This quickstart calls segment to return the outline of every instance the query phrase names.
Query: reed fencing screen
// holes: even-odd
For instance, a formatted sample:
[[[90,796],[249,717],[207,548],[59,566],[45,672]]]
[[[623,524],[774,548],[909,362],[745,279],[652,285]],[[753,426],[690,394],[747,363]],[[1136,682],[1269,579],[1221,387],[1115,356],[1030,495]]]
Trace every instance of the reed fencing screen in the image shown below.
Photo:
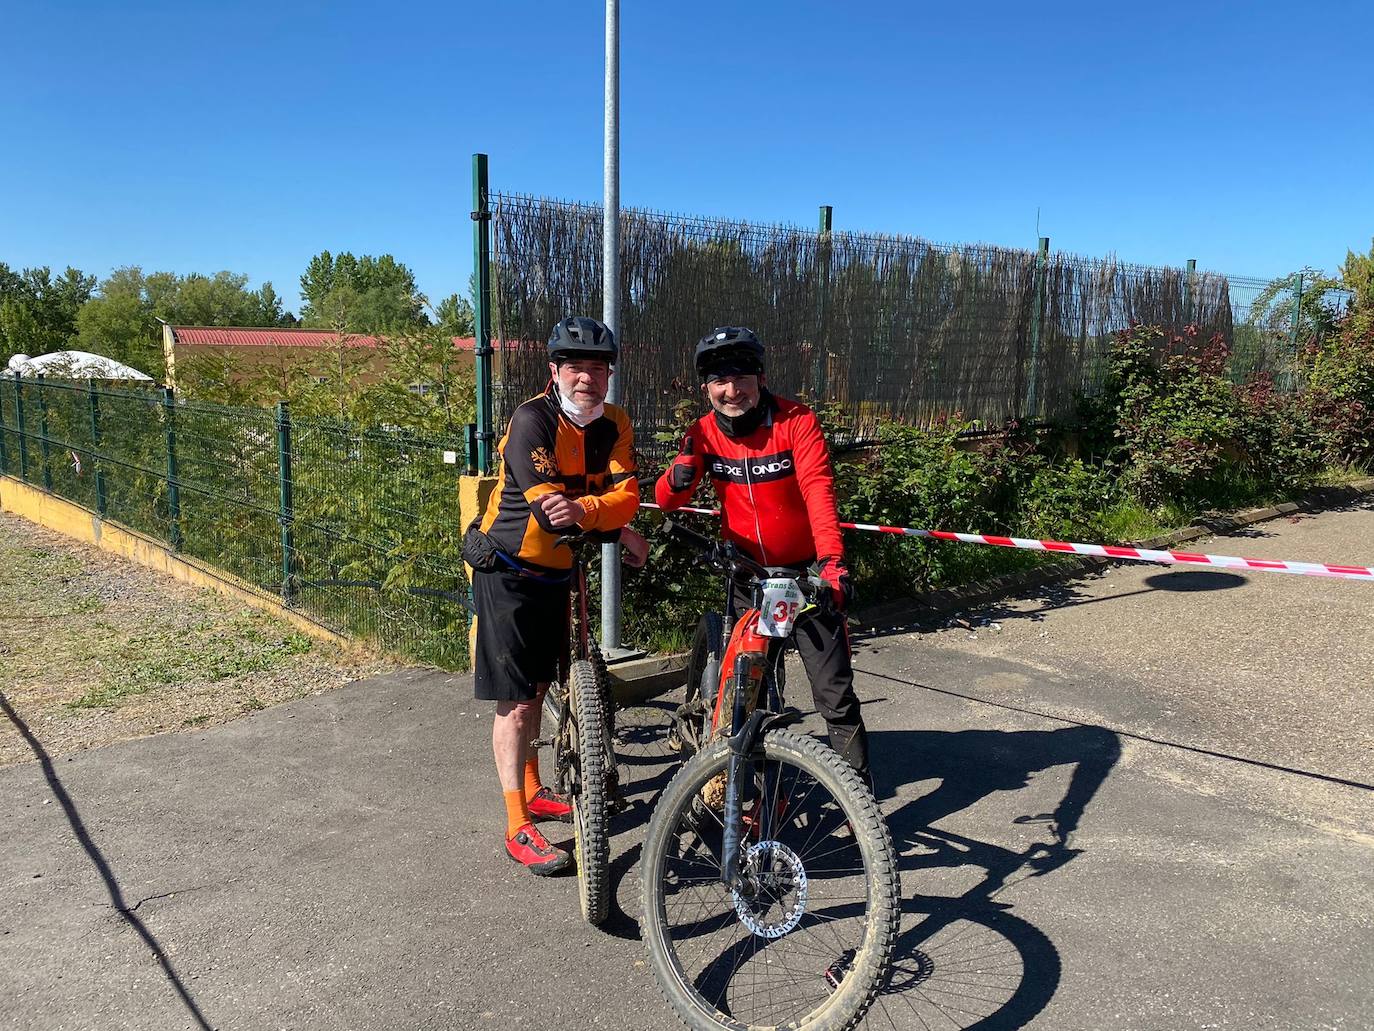
[[[1283,318],[1283,290],[1256,313],[1250,308],[1272,282],[1186,268],[1159,268],[1060,253],[990,246],[938,244],[910,236],[821,231],[628,209],[621,215],[621,340],[625,353],[623,390],[642,452],[654,465],[663,461],[679,403],[699,401],[691,360],[694,342],[718,324],[750,326],[768,346],[768,383],[780,393],[833,404],[854,438],[867,438],[881,420],[926,425],[952,415],[994,426],[1010,419],[1060,421],[1073,417],[1076,399],[1100,388],[1112,335],[1135,322],[1164,326],[1172,337],[1220,335],[1233,349],[1234,376],[1271,372],[1281,381],[1296,335]],[[492,197],[492,307],[497,359],[494,390],[497,425],[548,381],[543,345],[552,324],[568,314],[600,314],[602,286],[602,214],[600,206],[496,193]]]

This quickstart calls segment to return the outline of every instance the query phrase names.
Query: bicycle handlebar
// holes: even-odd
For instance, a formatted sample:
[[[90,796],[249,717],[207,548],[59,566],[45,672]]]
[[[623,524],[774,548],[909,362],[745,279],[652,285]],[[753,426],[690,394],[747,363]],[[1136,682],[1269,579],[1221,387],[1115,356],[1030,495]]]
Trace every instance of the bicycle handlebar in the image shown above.
[[[711,566],[726,572],[742,571],[748,574],[754,586],[758,581],[774,576],[774,572],[741,552],[733,542],[715,540],[690,529],[671,517],[665,517],[664,524],[670,536],[703,553]],[[795,577],[811,601],[827,599],[829,595],[828,585],[813,576]]]
[[[607,543],[616,543],[619,539],[619,531],[587,531],[573,526],[566,529],[555,541],[555,547],[566,547],[575,552],[579,548],[583,546],[597,546]]]

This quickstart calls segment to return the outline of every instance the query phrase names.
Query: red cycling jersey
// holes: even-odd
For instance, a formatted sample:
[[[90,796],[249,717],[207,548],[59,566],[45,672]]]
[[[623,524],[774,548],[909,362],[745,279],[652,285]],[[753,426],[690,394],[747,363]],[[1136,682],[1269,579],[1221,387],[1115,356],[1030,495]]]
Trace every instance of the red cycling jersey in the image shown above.
[[[703,475],[709,472],[722,510],[722,534],[762,565],[801,566],[817,559],[843,559],[843,544],[837,516],[832,467],[817,415],[803,404],[766,394],[760,402],[767,407],[760,425],[744,437],[730,437],[718,424],[712,411],[688,428],[678,455],[656,483],[655,499],[664,512],[686,506]],[[691,483],[679,492],[672,489],[673,468],[686,465],[691,471]]]

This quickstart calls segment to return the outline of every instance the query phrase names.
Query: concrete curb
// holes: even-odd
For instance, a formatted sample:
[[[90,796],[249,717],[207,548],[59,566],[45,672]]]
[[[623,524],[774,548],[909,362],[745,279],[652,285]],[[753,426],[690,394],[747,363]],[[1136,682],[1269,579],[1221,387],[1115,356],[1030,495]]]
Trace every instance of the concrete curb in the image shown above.
[[[996,601],[1013,594],[1070,580],[1087,572],[1102,568],[1116,560],[1088,557],[1065,557],[1046,567],[1010,574],[878,605],[856,613],[851,621],[863,632],[877,632],[908,625],[933,615],[942,615]],[[1202,516],[1189,526],[1149,540],[1125,542],[1137,547],[1166,550],[1195,539],[1227,533],[1257,523],[1302,511],[1313,511],[1356,500],[1374,493],[1374,477],[1367,477],[1345,486],[1316,489],[1297,501],[1227,514]]]
[[[663,655],[656,655],[608,665],[612,694],[616,702],[622,706],[641,704],[649,699],[685,683],[684,673],[687,665],[688,652]]]

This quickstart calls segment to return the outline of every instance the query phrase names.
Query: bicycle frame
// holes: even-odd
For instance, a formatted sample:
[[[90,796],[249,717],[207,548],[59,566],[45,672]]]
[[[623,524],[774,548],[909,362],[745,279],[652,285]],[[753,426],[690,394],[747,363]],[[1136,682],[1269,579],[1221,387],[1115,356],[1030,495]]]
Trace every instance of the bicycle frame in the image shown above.
[[[569,584],[569,632],[558,668],[559,684],[566,684],[569,678],[571,665],[574,660],[588,658],[590,654],[590,627],[587,598],[586,568],[577,545],[578,537],[566,536],[560,538],[557,543],[568,547],[572,553]],[[554,790],[565,795],[568,790],[569,756],[555,747]],[[556,742],[562,738],[571,713],[570,699],[565,699],[558,709],[558,725],[545,730],[549,740]]]
[[[740,855],[746,775],[742,774],[763,726],[778,722],[783,710],[777,675],[767,676],[770,666],[781,661],[785,641],[759,633],[758,583],[753,584],[754,603],[739,616],[729,574],[727,580],[721,667],[711,723],[713,729],[720,727],[724,710],[728,705],[730,751],[725,792],[720,880],[732,889],[743,887]],[[732,567],[739,567],[754,575],[773,572],[740,555],[731,545],[722,545],[722,557]],[[773,815],[760,812],[760,820],[767,822]],[[766,684],[766,698],[757,697]]]

